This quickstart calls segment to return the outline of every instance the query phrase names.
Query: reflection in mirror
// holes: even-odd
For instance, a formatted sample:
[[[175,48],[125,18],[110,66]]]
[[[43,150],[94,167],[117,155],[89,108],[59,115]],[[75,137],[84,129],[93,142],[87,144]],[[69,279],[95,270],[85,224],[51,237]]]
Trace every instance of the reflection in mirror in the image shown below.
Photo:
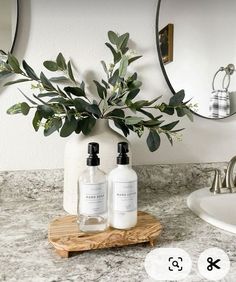
[[[18,5],[17,0],[0,0],[0,47],[1,53],[6,52],[12,51],[14,43],[16,32],[17,27],[18,9]]]
[[[236,74],[235,70],[236,60],[236,35],[235,28],[236,24],[235,20],[236,0],[229,0],[225,1],[219,0],[166,0],[159,2],[160,8],[157,14],[157,20],[159,28],[158,32],[159,36],[158,45],[161,43],[160,38],[160,31],[171,23],[173,26],[173,61],[166,63],[162,65],[163,72],[172,91],[174,93],[183,88],[186,94],[186,99],[191,99],[192,108],[198,115],[209,118],[224,118],[236,112]]]

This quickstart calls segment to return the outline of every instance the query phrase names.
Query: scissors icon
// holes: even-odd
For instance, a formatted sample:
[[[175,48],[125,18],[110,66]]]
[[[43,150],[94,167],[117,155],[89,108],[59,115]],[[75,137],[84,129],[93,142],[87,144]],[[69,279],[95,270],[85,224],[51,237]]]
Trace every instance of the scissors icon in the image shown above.
[[[214,266],[215,268],[220,269],[220,267],[216,264],[218,263],[222,260],[218,259],[214,261],[213,262],[213,258],[212,257],[208,257],[207,260],[207,262],[210,264],[207,266],[207,270],[210,271],[212,271]]]

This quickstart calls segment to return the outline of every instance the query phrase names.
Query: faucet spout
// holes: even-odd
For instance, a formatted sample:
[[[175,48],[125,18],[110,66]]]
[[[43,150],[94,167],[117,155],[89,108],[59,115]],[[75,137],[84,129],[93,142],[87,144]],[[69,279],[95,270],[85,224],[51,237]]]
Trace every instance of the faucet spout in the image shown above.
[[[225,178],[225,183],[226,187],[231,189],[235,187],[234,178],[233,179],[234,174],[233,173],[236,162],[236,156],[234,156],[230,161],[227,168]]]

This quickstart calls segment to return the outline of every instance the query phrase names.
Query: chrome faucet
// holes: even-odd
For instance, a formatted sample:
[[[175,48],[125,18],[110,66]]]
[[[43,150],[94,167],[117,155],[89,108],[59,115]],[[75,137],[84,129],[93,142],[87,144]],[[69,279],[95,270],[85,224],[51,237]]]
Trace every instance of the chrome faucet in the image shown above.
[[[210,191],[214,193],[214,194],[221,193],[232,193],[236,192],[236,185],[234,177],[234,169],[236,162],[236,156],[234,156],[230,161],[228,164],[227,168],[225,171],[225,177],[222,183],[221,172],[219,169],[210,169],[206,170],[207,172],[214,171],[215,171],[215,174],[212,185],[210,189]]]
[[[221,175],[221,171],[218,169],[210,169],[206,171],[208,172],[215,171],[215,173],[211,188],[210,187],[210,192],[217,193],[221,193],[221,189],[223,185]]]
[[[223,182],[223,186],[225,186],[225,187],[230,189],[231,191],[234,187],[235,189],[234,177],[233,179],[234,175],[233,173],[236,162],[236,156],[234,156],[230,161],[227,168],[226,172],[225,179]]]

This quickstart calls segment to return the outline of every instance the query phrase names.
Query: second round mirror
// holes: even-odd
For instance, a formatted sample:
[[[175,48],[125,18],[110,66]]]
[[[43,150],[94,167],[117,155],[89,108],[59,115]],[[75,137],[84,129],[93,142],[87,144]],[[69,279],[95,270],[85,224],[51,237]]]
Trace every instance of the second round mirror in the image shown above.
[[[187,100],[191,99],[192,108],[194,112],[201,116],[209,118],[224,118],[236,113],[236,74],[235,70],[236,60],[236,42],[235,21],[236,1],[232,0],[223,1],[219,0],[166,0],[161,2],[158,16],[158,23],[159,27],[158,34],[159,38],[158,42],[162,55],[163,70],[165,74],[168,84],[174,93],[181,89],[185,90]],[[171,32],[170,25],[173,27]]]

